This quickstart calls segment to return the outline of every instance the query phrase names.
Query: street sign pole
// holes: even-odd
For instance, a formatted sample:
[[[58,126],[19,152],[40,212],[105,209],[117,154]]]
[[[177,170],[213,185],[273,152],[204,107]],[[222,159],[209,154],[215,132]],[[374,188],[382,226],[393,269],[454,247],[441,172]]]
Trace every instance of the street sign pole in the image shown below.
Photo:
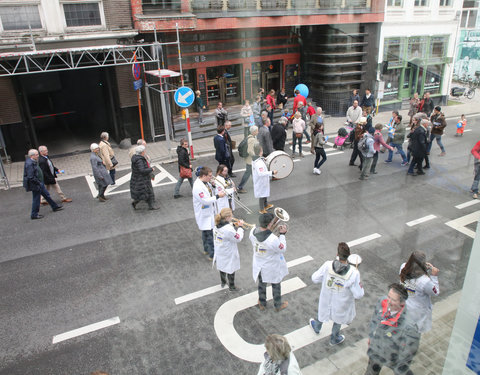
[[[138,107],[139,113],[140,125],[141,135],[141,139],[144,140],[144,136],[143,121],[141,106],[141,102],[140,89],[138,89],[137,92]]]
[[[132,66],[132,74],[135,81],[134,84],[134,88],[136,89],[137,93],[137,97],[139,113],[140,126],[141,134],[141,139],[144,140],[143,119],[141,107],[141,97],[140,90],[142,86],[142,83],[140,79],[141,73],[141,67],[139,63],[137,63],[137,60],[135,54],[134,57],[134,62],[135,62]]]
[[[190,148],[190,155],[192,160],[195,160],[193,146],[192,138],[191,133],[191,128],[190,123],[189,110],[187,107],[185,110],[186,122],[187,128],[188,140]]]
[[[188,139],[190,151],[190,157],[194,160],[194,153],[191,132],[190,120],[188,107],[194,103],[195,97],[193,90],[186,86],[182,86],[176,90],[174,97],[176,104],[180,107],[185,109],[186,126],[186,130],[188,135]]]

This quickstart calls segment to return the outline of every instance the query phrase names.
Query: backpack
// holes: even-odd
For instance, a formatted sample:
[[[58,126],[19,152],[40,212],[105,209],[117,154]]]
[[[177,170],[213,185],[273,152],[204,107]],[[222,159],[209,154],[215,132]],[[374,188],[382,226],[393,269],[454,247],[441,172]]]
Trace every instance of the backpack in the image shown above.
[[[362,152],[362,154],[367,154],[369,150],[369,148],[367,142],[367,136],[364,136],[359,140],[358,145],[358,150]]]
[[[238,146],[238,150],[239,156],[243,158],[247,158],[248,156],[248,141],[249,137],[247,137],[243,139]]]

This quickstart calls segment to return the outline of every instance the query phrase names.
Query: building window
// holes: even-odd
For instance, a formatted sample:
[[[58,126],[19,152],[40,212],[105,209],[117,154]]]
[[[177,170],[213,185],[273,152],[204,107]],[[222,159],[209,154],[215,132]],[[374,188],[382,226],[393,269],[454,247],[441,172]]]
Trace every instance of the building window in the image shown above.
[[[408,58],[409,60],[417,58],[424,58],[425,56],[425,49],[426,41],[424,37],[411,37],[413,38],[409,38],[408,45]]]
[[[451,7],[452,5],[452,0],[440,0],[439,5],[441,7]]]
[[[440,92],[441,78],[442,77],[443,65],[428,65],[425,79],[424,90],[425,92],[429,91],[432,95]]]
[[[35,29],[41,29],[42,27],[38,6],[36,5],[30,5],[26,6],[0,6],[0,16],[2,25],[4,31],[23,30],[30,28]]]
[[[463,10],[462,12],[462,16],[460,26],[462,28],[476,28],[478,11],[477,9],[470,9],[468,10]]]
[[[401,74],[401,69],[399,68],[397,69],[389,69],[386,74],[383,75],[383,79],[385,83],[384,92],[384,96],[385,96],[387,100],[395,98],[398,94],[399,83],[399,79]]]
[[[388,61],[389,66],[401,64],[403,60],[403,40],[400,38],[391,38],[385,39],[384,46],[384,54],[383,61]]]
[[[429,5],[429,0],[415,0],[414,3],[415,6],[420,7],[428,7]]]
[[[91,26],[95,26],[102,25],[101,16],[99,7],[99,3],[76,3],[74,4],[65,4],[63,5],[66,23],[67,27]]]
[[[447,37],[433,37],[431,38],[430,51],[430,57],[433,58],[441,58],[445,56],[446,52],[447,41]]]
[[[387,0],[387,6],[392,7],[403,7],[403,0]]]

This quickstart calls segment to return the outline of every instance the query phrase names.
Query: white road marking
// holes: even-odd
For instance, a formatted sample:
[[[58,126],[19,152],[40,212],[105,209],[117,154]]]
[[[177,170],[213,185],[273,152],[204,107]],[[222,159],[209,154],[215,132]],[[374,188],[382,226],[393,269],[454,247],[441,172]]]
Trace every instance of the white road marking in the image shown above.
[[[176,305],[194,300],[219,291],[226,290],[226,289],[221,287],[221,285],[217,285],[210,287],[188,294],[174,299]],[[314,260],[311,256],[308,255],[303,257],[292,260],[286,263],[288,268],[289,268]]]
[[[287,267],[290,268],[313,260],[313,259],[310,255],[295,259],[291,261],[287,262]]]
[[[476,199],[454,206],[456,207],[454,208],[461,209],[480,203],[480,200]]]
[[[423,217],[406,223],[406,225],[411,227],[415,225],[420,224],[422,223],[436,218],[436,216],[434,215],[429,215],[424,217]]]
[[[475,231],[466,228],[466,225],[468,225],[474,222],[477,222],[480,218],[480,211],[476,211],[476,212],[469,214],[453,220],[446,222],[445,224],[458,231],[472,238],[475,238]]]
[[[256,363],[263,362],[265,349],[264,344],[252,344],[246,341],[239,335],[234,326],[234,318],[237,313],[241,311],[254,306],[257,304],[258,296],[258,292],[253,292],[246,295],[241,296],[226,302],[218,309],[214,319],[214,329],[220,341],[228,351],[237,357],[246,361]],[[293,351],[301,348],[330,335],[332,322],[323,324],[320,334],[316,335],[308,325],[284,335],[287,339]],[[282,296],[303,288],[307,286],[300,278],[296,277],[281,283]],[[270,285],[267,289],[267,301],[272,300],[272,293]],[[269,310],[273,310],[270,304]]]
[[[92,324],[76,329],[57,335],[53,337],[52,344],[54,344],[76,337],[89,333],[111,326],[121,323],[120,322],[119,316]]]
[[[468,132],[472,131],[472,129],[465,129],[464,132]]]
[[[177,179],[168,172],[162,167],[160,163],[155,163],[157,164],[152,164],[152,167],[156,167],[161,173],[156,174],[154,179],[152,182],[153,187],[155,187],[173,184],[177,182]],[[129,182],[131,178],[131,172],[117,179],[116,180],[116,185],[109,185],[106,190],[105,195],[113,195],[118,194],[125,193],[130,191],[130,189],[118,190],[122,185]],[[90,175],[85,176],[85,177],[93,197],[97,197],[98,191],[94,183],[95,181],[94,177]]]
[[[375,233],[358,239],[347,242],[348,246],[351,247],[367,242],[378,238],[382,236],[381,235],[377,233]]]

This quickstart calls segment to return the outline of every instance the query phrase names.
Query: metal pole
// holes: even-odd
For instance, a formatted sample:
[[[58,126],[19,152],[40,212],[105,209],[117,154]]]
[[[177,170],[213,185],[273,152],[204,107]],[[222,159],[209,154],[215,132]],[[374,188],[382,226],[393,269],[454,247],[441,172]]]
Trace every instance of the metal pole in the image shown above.
[[[141,105],[141,100],[140,89],[137,89],[137,94],[138,106],[140,123],[141,137],[142,140],[144,140],[144,134],[143,123],[143,119]]]
[[[170,159],[172,158],[171,153],[171,148],[170,133],[168,117],[166,109],[166,102],[164,94],[162,78],[160,78],[161,88],[161,99],[162,113],[164,121],[165,134],[166,139],[167,143],[168,154]]]
[[[182,66],[182,61],[181,54],[180,43],[179,34],[178,23],[176,23],[176,32],[177,38],[178,56],[179,64],[181,80],[181,85],[183,88],[184,84],[184,80]]]
[[[188,140],[190,147],[190,155],[191,159],[195,159],[194,155],[193,144],[191,134],[191,130],[189,113],[189,109],[187,107],[185,110],[186,122],[187,126]]]

